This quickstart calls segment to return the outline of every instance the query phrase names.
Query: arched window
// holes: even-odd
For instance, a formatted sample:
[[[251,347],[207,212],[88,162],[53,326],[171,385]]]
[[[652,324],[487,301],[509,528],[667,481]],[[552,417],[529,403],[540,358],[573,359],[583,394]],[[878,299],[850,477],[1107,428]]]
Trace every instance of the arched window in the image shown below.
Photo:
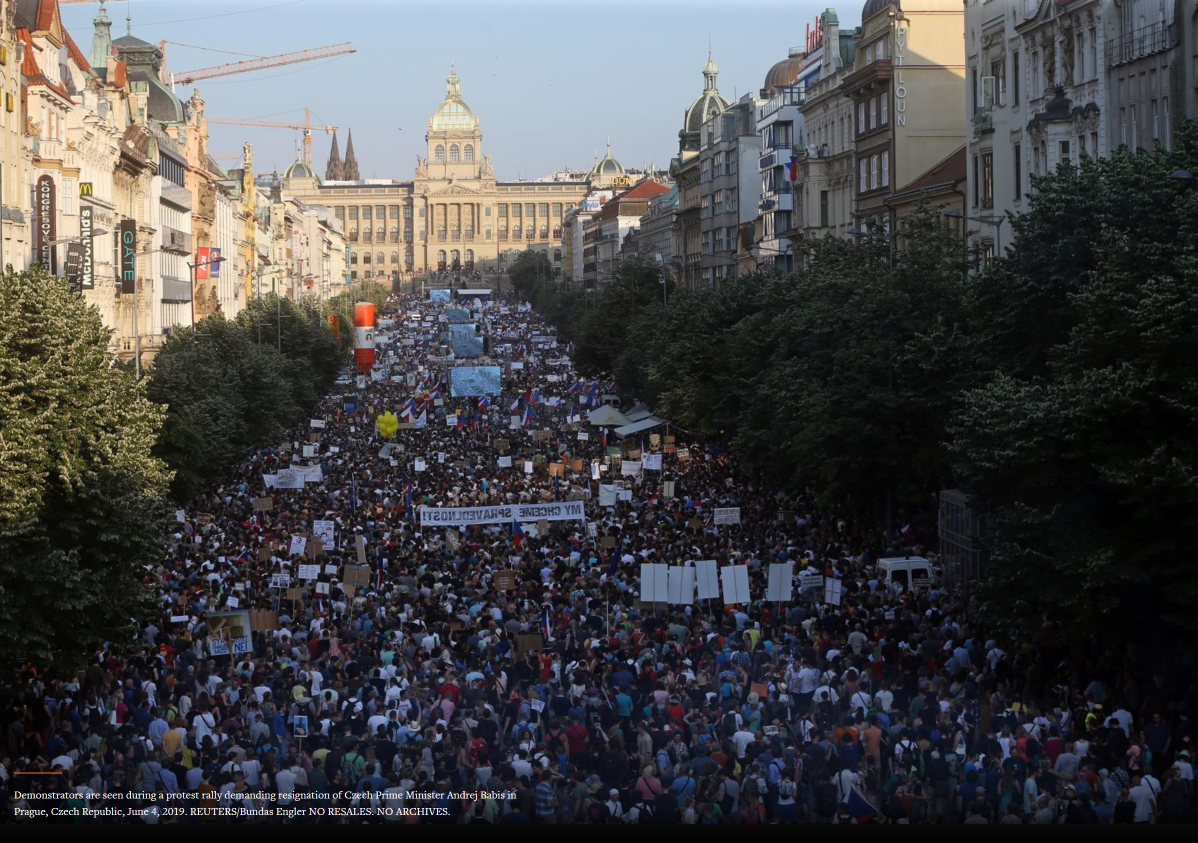
[[[460,253],[457,249],[451,251],[451,257],[452,265],[457,266],[460,264]]]
[[[553,236],[555,240],[560,240],[562,235],[562,231],[561,226],[555,226]]]
[[[467,144],[464,148],[464,160],[467,162],[474,162],[474,148],[472,144]]]
[[[527,232],[527,238],[530,242],[534,239],[535,235],[535,230],[533,225],[529,225]]]
[[[371,253],[365,252],[363,255],[363,263],[367,265],[371,264]]]
[[[385,229],[381,227],[376,230],[376,242],[385,242]]]
[[[414,252],[410,247],[405,250],[404,260],[405,268],[409,270],[412,268],[414,261]]]
[[[513,226],[512,231],[512,237],[515,239],[520,239],[522,232],[521,226],[518,224]]]
[[[350,261],[351,265],[356,265],[358,262],[358,254],[355,252],[351,252]]]
[[[397,251],[393,251],[391,254],[391,264],[398,264],[399,260],[399,255]]]
[[[562,254],[560,249],[555,249],[553,258],[554,262],[560,262],[562,258]]]
[[[472,266],[474,261],[474,255],[473,250],[468,249],[465,253],[466,266]]]
[[[549,230],[547,225],[543,225],[540,229],[540,235],[541,239],[547,239],[548,237]]]
[[[385,264],[385,256],[383,252],[378,252],[376,255],[376,264]]]
[[[357,242],[358,238],[358,228],[350,228],[349,239],[353,242]]]
[[[391,227],[391,242],[399,242],[399,231],[398,227]]]
[[[445,150],[444,146],[440,144],[435,147],[435,151],[434,156],[436,162],[445,162]]]
[[[508,229],[506,225],[501,225],[498,229],[498,235],[500,239],[507,239],[508,233]]]
[[[449,158],[450,162],[455,163],[459,162],[460,156],[459,146],[456,144],[452,144],[449,149]]]

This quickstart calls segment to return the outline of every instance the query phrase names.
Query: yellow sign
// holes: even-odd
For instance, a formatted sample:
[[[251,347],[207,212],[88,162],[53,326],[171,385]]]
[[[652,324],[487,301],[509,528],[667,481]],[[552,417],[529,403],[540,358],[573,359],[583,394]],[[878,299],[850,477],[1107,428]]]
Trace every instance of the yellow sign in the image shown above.
[[[80,197],[93,196],[93,185],[89,182],[80,182]]]

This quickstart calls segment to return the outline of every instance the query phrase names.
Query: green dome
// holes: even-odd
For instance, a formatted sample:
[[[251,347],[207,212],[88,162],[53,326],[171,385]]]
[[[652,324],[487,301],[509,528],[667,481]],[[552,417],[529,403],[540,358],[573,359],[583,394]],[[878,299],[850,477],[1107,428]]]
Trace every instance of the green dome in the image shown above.
[[[475,118],[470,108],[465,104],[460,95],[460,79],[452,68],[451,72],[447,78],[447,90],[446,97],[433,116],[430,128],[434,131],[459,130],[472,130],[475,125]]]

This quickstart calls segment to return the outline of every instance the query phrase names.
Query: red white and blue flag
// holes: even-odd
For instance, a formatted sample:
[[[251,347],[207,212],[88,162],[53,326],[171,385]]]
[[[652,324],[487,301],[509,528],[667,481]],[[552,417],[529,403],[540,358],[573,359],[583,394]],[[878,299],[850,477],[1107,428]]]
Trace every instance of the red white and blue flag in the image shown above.
[[[518,521],[514,519],[513,522],[513,533],[512,537],[513,545],[518,548],[520,547],[525,537],[525,534]]]

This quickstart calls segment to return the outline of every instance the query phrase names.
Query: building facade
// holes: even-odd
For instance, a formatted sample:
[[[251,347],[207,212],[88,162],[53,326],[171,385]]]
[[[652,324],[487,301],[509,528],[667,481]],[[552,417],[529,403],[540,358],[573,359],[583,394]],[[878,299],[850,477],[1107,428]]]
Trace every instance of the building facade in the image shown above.
[[[699,181],[701,253],[700,263],[702,284],[713,286],[727,279],[736,277],[741,224],[755,220],[762,198],[762,184],[758,166],[761,155],[761,139],[757,132],[757,113],[762,101],[747,93],[734,104],[708,119],[702,126],[699,161],[700,177]],[[768,196],[775,201],[783,190],[779,189]]]
[[[587,195],[587,181],[499,182],[489,155],[485,153],[480,120],[462,98],[460,78],[452,69],[446,81],[445,98],[430,118],[426,135],[426,155],[419,157],[411,181],[346,179],[345,168],[351,164],[350,146],[340,167],[343,180],[322,181],[313,174],[284,179],[283,191],[309,203],[329,206],[345,231],[349,247],[349,273],[351,281],[382,278],[397,281],[401,276],[446,270],[501,270],[520,252],[530,248],[544,252],[559,273],[563,267],[562,227],[566,212]],[[336,174],[334,154],[327,174]]]
[[[639,225],[638,248],[640,252],[654,259],[659,259],[664,266],[669,267],[673,260],[673,227],[678,205],[678,185],[671,185],[667,191],[650,199],[646,212],[641,218]]]
[[[1174,39],[1177,46],[1177,59],[1174,65],[1177,94],[1174,107],[1178,125],[1184,119],[1198,119],[1198,0],[1175,0],[1175,9]]]
[[[787,273],[793,269],[793,259],[785,233],[791,228],[794,200],[791,184],[791,159],[796,155],[803,128],[802,116],[799,110],[807,81],[800,78],[806,65],[818,59],[808,50],[792,48],[787,58],[775,64],[768,73],[760,93],[764,103],[758,107],[755,128],[759,138],[760,154],[757,168],[760,179],[759,219],[755,234],[759,263]]]

